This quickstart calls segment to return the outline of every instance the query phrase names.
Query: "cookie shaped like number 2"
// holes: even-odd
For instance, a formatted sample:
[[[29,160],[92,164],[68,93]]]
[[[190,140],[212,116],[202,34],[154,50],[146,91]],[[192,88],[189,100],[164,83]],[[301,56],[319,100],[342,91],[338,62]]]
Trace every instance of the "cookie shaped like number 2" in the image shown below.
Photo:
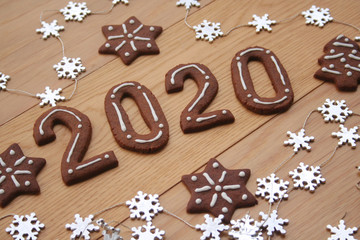
[[[35,141],[39,146],[47,144],[55,140],[56,136],[53,130],[54,125],[59,124],[63,124],[71,130],[72,136],[70,141],[62,157],[61,170],[63,180],[66,185],[71,185],[88,179],[110,169],[118,166],[118,162],[116,157],[112,151],[106,152],[91,158],[85,161],[82,161],[90,143],[92,132],[91,123],[88,117],[79,111],[75,109],[67,107],[62,107],[58,106],[51,109],[41,115],[34,124],[33,134]]]
[[[229,110],[219,110],[207,113],[203,113],[204,111],[210,104],[216,96],[218,91],[218,83],[215,77],[207,67],[201,64],[195,63],[190,64],[184,64],[176,66],[167,73],[165,79],[165,84],[167,93],[173,93],[183,90],[184,82],[187,78],[193,79],[198,85],[199,89],[196,95],[183,111],[181,115],[180,125],[184,133],[199,132],[216,126],[234,122],[234,117]]]

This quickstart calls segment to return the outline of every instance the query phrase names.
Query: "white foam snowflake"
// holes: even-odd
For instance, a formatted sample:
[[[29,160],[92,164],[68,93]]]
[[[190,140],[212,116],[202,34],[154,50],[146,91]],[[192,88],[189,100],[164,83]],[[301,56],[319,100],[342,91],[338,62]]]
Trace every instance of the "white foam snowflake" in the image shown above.
[[[0,89],[5,90],[7,86],[7,81],[11,80],[10,79],[10,76],[3,74],[5,73],[0,72]]]
[[[350,228],[346,228],[345,222],[344,220],[340,220],[338,227],[332,227],[331,225],[327,225],[327,229],[328,229],[333,233],[330,238],[327,239],[329,240],[356,240],[352,235],[357,232],[358,229],[356,227]]]
[[[147,222],[147,224],[139,227],[138,228],[134,227],[131,229],[133,233],[132,234],[133,238],[132,236],[131,240],[162,240],[164,235],[165,235],[165,231],[161,230],[160,230],[154,226],[153,226],[151,222]]]
[[[286,233],[286,230],[282,226],[289,223],[289,220],[287,219],[278,218],[278,215],[277,210],[273,210],[269,217],[269,215],[262,212],[259,213],[262,219],[261,223],[261,226],[267,230],[267,234],[268,236],[272,236],[274,233],[275,232],[279,232],[283,235],[287,234]]]
[[[36,97],[41,99],[41,101],[39,105],[42,107],[45,105],[49,104],[53,107],[57,106],[56,105],[56,102],[65,100],[65,97],[60,95],[60,94],[62,90],[61,88],[57,88],[59,89],[52,91],[47,85],[45,88],[45,92],[43,93],[38,93],[37,92]]]
[[[80,237],[81,236],[86,240],[90,240],[90,232],[97,231],[99,231],[99,227],[92,224],[93,218],[95,216],[91,215],[90,215],[84,219],[80,217],[80,215],[79,214],[75,214],[75,223],[67,224],[66,224],[65,228],[72,231],[73,232],[70,238],[71,240],[75,240],[75,239]]]
[[[42,28],[36,29],[37,34],[38,33],[42,33],[43,35],[43,37],[42,37],[44,40],[51,36],[58,37],[60,36],[59,31],[60,31],[64,30],[64,26],[61,26],[57,24],[57,20],[53,20],[50,24],[44,21],[41,22],[42,26]]]
[[[319,106],[318,110],[323,116],[325,122],[333,122],[333,121],[337,122],[344,123],[347,117],[351,115],[352,115],[353,112],[346,106],[346,104],[345,100],[336,101],[334,100],[326,99],[325,103],[320,107]]]
[[[302,12],[302,14],[305,18],[306,20],[306,24],[311,24],[317,26],[322,27],[327,23],[332,21],[333,19],[330,15],[329,9],[327,8],[323,9],[325,8],[316,7],[314,4],[310,9],[307,10]]]
[[[306,165],[302,162],[301,161],[299,165],[294,171],[290,171],[289,174],[292,178],[294,182],[294,187],[303,189],[308,190],[313,193],[317,187],[322,183],[325,183],[325,178],[322,177],[319,166],[314,167],[312,166]]]
[[[133,220],[135,218],[144,220],[149,221],[151,221],[154,216],[158,213],[163,211],[163,207],[161,207],[158,198],[158,194],[153,195],[145,193],[141,192],[143,191],[138,191],[137,195],[132,199],[130,201],[126,201],[126,204],[129,208],[131,213],[130,216]]]
[[[198,224],[194,227],[198,230],[202,230],[203,234],[200,238],[202,240],[206,240],[206,239],[211,237],[211,240],[220,240],[220,233],[224,231],[229,229],[229,226],[222,224],[222,220],[225,216],[221,214],[216,218],[212,219],[209,215],[210,214],[206,214],[204,215],[205,221],[206,222],[200,225]]]
[[[126,4],[130,3],[129,2],[128,0],[113,0],[112,3],[113,4],[115,5],[121,2],[121,3]]]
[[[250,215],[246,214],[242,219],[235,220],[231,220],[231,225],[232,230],[229,233],[229,237],[230,235],[233,239],[242,240],[263,240],[262,233],[260,230],[260,223],[251,218]]]
[[[280,199],[287,199],[288,197],[287,191],[289,183],[288,181],[282,181],[284,180],[278,178],[273,172],[271,175],[267,177],[262,179],[258,178],[257,181],[257,186],[258,186],[257,190],[255,194],[264,198],[270,202],[268,203],[273,203],[279,200]]]
[[[314,137],[312,136],[305,136],[305,129],[301,129],[297,134],[290,131],[287,131],[287,135],[291,138],[288,139],[290,140],[284,141],[284,145],[289,146],[293,146],[294,150],[295,154],[296,153],[302,148],[303,149],[307,149],[309,152],[311,149],[310,145],[309,147],[309,142],[314,141]]]
[[[63,59],[58,63],[53,66],[53,68],[57,71],[59,80],[61,78],[70,78],[74,79],[87,69],[82,65],[81,58],[71,58],[63,57]]]
[[[81,22],[87,15],[91,14],[91,11],[87,8],[86,3],[86,2],[79,3],[70,1],[67,6],[62,9],[60,9],[60,11],[64,16],[66,21],[73,20]]]
[[[260,32],[262,29],[266,30],[270,32],[272,31],[272,28],[269,26],[276,24],[276,22],[277,21],[268,19],[268,14],[263,15],[265,16],[260,17],[254,14],[253,17],[254,21],[250,22],[248,22],[248,25],[257,27],[256,28],[256,32]]]
[[[199,4],[198,0],[180,0],[176,2],[176,5],[179,6],[185,6],[188,11],[192,6],[200,7],[198,6],[200,6],[200,2]]]
[[[120,233],[120,231],[110,231],[110,232],[105,230],[104,229],[102,233],[104,237],[104,240],[123,240],[123,238],[119,235]]]
[[[193,26],[194,31],[195,29],[196,35],[196,39],[203,39],[208,41],[211,42],[217,38],[218,37],[222,36],[223,34],[220,27],[220,23],[214,23],[206,20],[202,20],[204,21],[200,24],[196,26]]]
[[[360,139],[360,136],[356,133],[358,129],[358,127],[356,126],[348,130],[343,124],[340,124],[339,127],[340,127],[340,131],[338,132],[333,132],[332,135],[334,137],[340,138],[339,139],[338,145],[341,146],[347,143],[353,147],[351,148],[356,148],[356,141]]]
[[[35,213],[31,213],[32,214],[23,216],[25,215],[18,216],[20,215],[14,215],[14,219],[11,225],[5,230],[16,240],[36,240],[39,233],[45,226],[45,225],[38,220]]]

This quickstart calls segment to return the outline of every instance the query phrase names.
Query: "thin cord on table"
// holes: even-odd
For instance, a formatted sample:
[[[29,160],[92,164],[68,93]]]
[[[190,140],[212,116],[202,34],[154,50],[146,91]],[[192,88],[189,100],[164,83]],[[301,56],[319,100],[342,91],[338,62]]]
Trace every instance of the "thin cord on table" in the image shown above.
[[[16,215],[14,214],[9,214],[5,215],[1,217],[0,216],[0,221],[6,218],[10,217],[14,217]]]
[[[90,14],[97,15],[104,15],[108,14],[112,11],[115,6],[115,4],[112,4],[111,8],[107,10],[95,12],[93,12]]]
[[[193,28],[187,21],[188,15],[190,11],[189,8],[186,12],[185,18],[184,21],[187,26],[191,29],[193,29]]]
[[[286,159],[281,163],[280,164],[273,172],[274,173],[275,173],[284,165],[291,159],[295,156],[296,153],[294,152],[293,154]]]
[[[190,227],[194,229],[195,229],[195,226],[194,226],[185,220],[170,212],[165,209],[164,208],[163,212],[181,221]]]
[[[60,37],[56,37],[59,41],[61,44],[62,50],[62,54],[64,58],[65,56],[65,49],[64,44]]]
[[[305,120],[302,128],[305,129],[305,127],[307,123],[308,120],[312,114],[313,113],[318,111],[316,110],[312,110],[308,115]]]
[[[335,153],[339,147],[338,145],[334,150],[329,158],[319,165],[320,169],[321,168],[327,164],[333,157],[335,154]]]
[[[75,93],[75,92],[77,89],[78,80],[76,78],[75,80],[75,85],[71,95],[70,94],[69,98],[67,98],[68,101],[71,100],[71,99]]]
[[[98,212],[93,215],[94,217],[94,218],[99,215],[103,213],[118,207],[121,206],[122,206],[126,203],[120,203],[113,205]]]
[[[37,96],[33,94],[23,90],[13,89],[6,88],[6,91],[25,94],[25,95],[29,95],[29,96],[37,98]]]
[[[355,29],[360,32],[360,28],[352,24],[347,23],[340,21],[334,19],[333,21],[334,23],[343,24],[343,25],[351,27]]]

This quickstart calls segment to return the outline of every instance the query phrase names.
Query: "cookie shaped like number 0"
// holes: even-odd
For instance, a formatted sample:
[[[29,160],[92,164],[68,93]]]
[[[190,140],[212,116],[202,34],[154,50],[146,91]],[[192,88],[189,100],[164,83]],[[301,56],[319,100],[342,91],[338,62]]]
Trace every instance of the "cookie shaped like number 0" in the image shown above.
[[[294,96],[290,81],[288,77],[287,73],[277,57],[269,50],[259,47],[251,47],[253,48],[248,48],[237,53],[233,59],[231,67],[232,77],[235,93],[240,102],[247,108],[252,111],[261,114],[272,114],[286,111],[292,104]],[[258,61],[263,64],[276,93],[276,96],[272,98],[261,98],[255,91],[252,79],[249,71],[248,64],[251,61]]]
[[[105,98],[105,110],[113,134],[118,144],[125,149],[143,153],[148,153],[155,152],[163,148],[167,144],[169,137],[169,128],[168,123],[159,103],[150,90],[136,82],[125,82],[112,88],[111,88]],[[125,110],[121,104],[122,98],[129,97],[133,99],[137,105],[142,116],[146,124],[150,130],[150,134],[138,134],[131,125],[129,118]]]
[[[176,66],[167,73],[165,79],[165,84],[167,93],[174,93],[183,90],[184,82],[188,77],[195,81],[199,88],[197,93],[193,100],[189,103],[183,111],[180,118],[181,127],[184,133],[199,132],[216,126],[235,122],[234,121],[234,117],[229,110],[219,110],[207,113],[203,113],[204,111],[211,103],[216,96],[218,91],[218,83],[215,77],[208,68],[204,65],[196,63],[184,64]]]
[[[71,185],[88,179],[101,173],[118,166],[118,162],[116,157],[112,151],[106,152],[82,162],[82,160],[87,150],[91,140],[92,132],[91,122],[87,116],[75,109],[67,107],[62,107],[58,106],[51,109],[41,115],[34,124],[33,134],[35,141],[39,146],[47,144],[55,140],[56,136],[53,130],[54,125],[59,124],[63,124],[71,130],[72,136],[70,141],[63,155],[61,166],[62,178],[66,185]]]

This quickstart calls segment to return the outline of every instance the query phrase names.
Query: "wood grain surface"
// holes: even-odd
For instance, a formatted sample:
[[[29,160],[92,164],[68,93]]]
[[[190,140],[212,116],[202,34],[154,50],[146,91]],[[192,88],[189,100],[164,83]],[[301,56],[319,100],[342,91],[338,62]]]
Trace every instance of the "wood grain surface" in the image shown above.
[[[5,91],[0,91],[0,152],[4,151],[13,143],[18,143],[26,156],[46,158],[47,164],[36,178],[41,188],[41,195],[21,195],[0,211],[0,217],[9,214],[25,215],[34,212],[46,226],[37,239],[70,239],[71,232],[65,229],[65,224],[73,222],[76,212],[84,217],[133,198],[139,190],[152,194],[159,193],[161,206],[193,225],[204,223],[203,214],[186,214],[186,207],[190,194],[181,181],[181,175],[202,171],[209,159],[215,157],[228,169],[250,168],[252,173],[246,187],[254,194],[256,190],[256,179],[268,176],[286,159],[293,154],[292,147],[284,147],[282,142],[288,139],[286,131],[300,131],[307,114],[323,104],[326,98],[338,100],[344,99],[351,110],[360,114],[360,96],[358,92],[338,92],[334,85],[316,79],[312,76],[319,68],[317,60],[323,53],[324,45],[339,34],[343,34],[353,39],[360,34],[351,27],[336,23],[329,23],[322,28],[306,25],[303,16],[298,16],[292,20],[272,26],[273,31],[256,33],[253,27],[240,28],[230,34],[211,43],[195,40],[195,33],[184,24],[185,7],[176,7],[176,0],[131,0],[128,5],[118,4],[109,15],[88,15],[82,23],[65,21],[59,12],[44,12],[42,19],[49,22],[57,18],[59,25],[65,26],[65,31],[59,33],[65,45],[65,56],[81,58],[87,71],[81,75],[76,93],[72,99],[58,104],[75,108],[90,117],[93,128],[92,140],[85,159],[106,151],[113,150],[119,161],[119,166],[92,179],[69,187],[62,182],[60,168],[62,154],[68,144],[71,135],[69,130],[63,126],[55,126],[56,141],[41,147],[36,145],[32,136],[34,121],[50,107],[39,108],[38,99]],[[34,30],[40,27],[39,17],[42,11],[64,8],[67,1],[43,0],[0,0],[0,71],[12,77],[7,86],[11,89],[20,89],[34,94],[44,91],[45,85],[54,89],[62,87],[64,96],[69,96],[74,88],[74,81],[66,79],[59,80],[52,66],[62,59],[61,45],[55,37],[44,40]],[[285,238],[276,234],[272,239],[326,240],[331,234],[326,228],[327,224],[337,226],[343,215],[348,227],[360,226],[360,193],[355,184],[360,181],[359,171],[354,167],[360,165],[359,147],[342,146],[336,151],[334,157],[321,169],[326,182],[313,193],[303,190],[294,190],[289,193],[289,199],[279,205],[279,216],[291,221],[285,228],[287,232]],[[170,141],[163,150],[154,154],[139,154],[120,148],[114,140],[104,110],[104,97],[110,88],[124,81],[137,81],[151,90],[158,100],[168,120],[170,129]],[[295,94],[295,101],[291,108],[283,114],[263,116],[251,112],[242,106],[235,96],[231,80],[230,63],[236,52],[251,46],[260,46],[273,50],[287,71]],[[236,25],[250,22],[253,14],[261,16],[268,12],[270,19],[280,20],[286,19],[310,8],[313,4],[330,10],[331,14],[336,20],[359,25],[360,2],[356,0],[337,1],[323,0],[266,1],[256,0],[201,0],[201,8],[192,7],[187,21],[192,25],[197,25],[204,19],[214,22],[220,22],[224,33]],[[165,73],[176,65],[185,63],[200,63],[206,65],[217,78],[219,85],[218,95],[206,111],[228,108],[235,116],[235,123],[192,134],[183,134],[179,124],[181,112],[198,91],[194,81],[186,80],[183,92],[168,95],[165,90]],[[161,54],[140,57],[129,66],[125,66],[120,59],[113,55],[99,55],[98,48],[106,41],[101,32],[101,26],[121,23],[131,16],[135,16],[146,25],[163,26],[163,32],[156,40]],[[328,159],[337,145],[337,139],[331,137],[331,133],[339,130],[339,123],[325,123],[319,113],[312,113],[306,126],[307,134],[316,137],[310,152],[302,150],[276,172],[280,178],[292,182],[288,174],[302,162],[311,165],[319,165]],[[155,226],[166,231],[165,239],[200,239],[201,233],[165,213],[160,213],[153,221]],[[130,220],[128,207],[122,206],[110,210],[97,216],[114,223],[124,222],[121,226],[123,239],[131,239],[131,232],[127,227],[139,226],[146,223],[140,220]],[[256,90],[262,96],[270,97],[275,94],[262,64],[251,62],[250,67]],[[123,103],[136,130],[140,133],[149,132],[134,102],[125,98]],[[269,207],[265,200],[258,198],[259,203],[254,207],[236,210],[233,219],[241,218],[247,213],[257,220],[259,211],[267,212]],[[87,0],[87,5],[93,12],[107,10],[111,5],[111,0]],[[4,230],[11,222],[11,217],[0,220],[0,239],[12,239]],[[345,127],[352,127],[359,124],[360,117],[355,115],[346,120]],[[100,231],[91,235],[91,239],[103,239]],[[360,233],[355,233],[354,238],[360,238]],[[230,239],[224,234],[221,239]]]

